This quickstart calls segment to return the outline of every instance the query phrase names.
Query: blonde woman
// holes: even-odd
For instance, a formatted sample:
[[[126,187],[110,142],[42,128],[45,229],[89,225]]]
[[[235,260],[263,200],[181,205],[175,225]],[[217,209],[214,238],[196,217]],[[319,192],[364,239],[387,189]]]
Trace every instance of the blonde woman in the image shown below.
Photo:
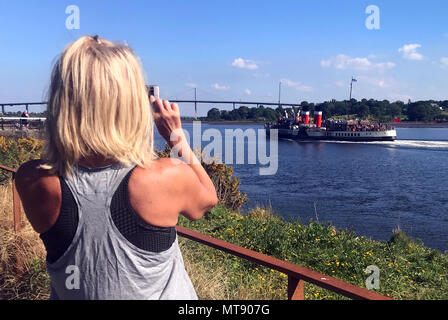
[[[47,251],[47,267],[51,280],[51,299],[198,299],[185,269],[175,230],[179,213],[192,220],[198,220],[217,203],[216,192],[212,182],[196,158],[182,134],[173,142],[170,138],[173,132],[182,132],[178,105],[164,101],[149,99],[140,64],[130,48],[100,38],[86,36],[71,44],[62,52],[52,72],[48,104],[47,144],[42,160],[31,161],[21,166],[16,176],[16,183],[27,217],[42,239]],[[185,162],[156,158],[153,151],[153,123],[167,142],[178,149]]]

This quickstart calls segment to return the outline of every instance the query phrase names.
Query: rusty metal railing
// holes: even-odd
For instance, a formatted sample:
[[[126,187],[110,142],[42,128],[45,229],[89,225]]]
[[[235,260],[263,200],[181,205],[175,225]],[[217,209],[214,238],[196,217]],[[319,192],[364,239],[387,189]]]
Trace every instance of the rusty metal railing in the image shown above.
[[[13,202],[13,211],[14,231],[17,235],[20,230],[21,230],[22,224],[21,203],[19,195],[16,188],[15,182],[15,178],[16,170],[14,169],[0,164],[0,170],[8,172],[12,174],[12,179],[11,183]],[[19,252],[15,252],[15,266],[17,274],[22,274],[24,265],[23,256]],[[22,238],[19,236],[15,236],[15,240],[17,247],[21,248]]]
[[[286,261],[282,260],[220,240],[180,226],[175,227],[179,235],[188,239],[241,258],[283,273],[288,276],[288,300],[304,300],[304,283],[307,282],[352,299],[363,300],[392,300],[391,298],[348,283]],[[13,177],[12,185],[13,199],[14,228],[15,232],[20,231],[22,222],[21,215],[21,206],[20,199],[15,186],[14,178],[16,170],[0,164],[0,169],[12,173]],[[18,265],[22,262],[17,261]]]
[[[20,231],[22,222],[21,207],[21,202],[15,184],[15,179],[16,170],[14,169],[0,164],[0,170],[6,171],[7,172],[12,173],[12,180],[11,185],[12,187],[13,205],[14,229],[15,233],[16,232]]]
[[[183,227],[177,226],[176,228],[179,235],[186,238],[203,244],[230,254],[283,273],[288,276],[288,299],[293,300],[304,300],[304,281],[323,288],[352,299],[363,300],[393,300],[390,298],[377,293],[348,283],[343,281],[291,263],[223,241],[188,229]]]

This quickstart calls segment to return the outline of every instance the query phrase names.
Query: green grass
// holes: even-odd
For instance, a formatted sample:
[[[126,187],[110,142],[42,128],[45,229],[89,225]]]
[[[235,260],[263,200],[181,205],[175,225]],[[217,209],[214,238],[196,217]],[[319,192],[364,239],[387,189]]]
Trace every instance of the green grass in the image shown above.
[[[216,207],[200,221],[190,222],[182,217],[179,224],[208,235],[284,260],[294,263],[365,288],[365,281],[368,276],[364,271],[368,265],[376,265],[380,271],[380,289],[376,292],[398,299],[448,299],[448,255],[426,247],[419,242],[411,239],[398,230],[393,233],[390,241],[374,241],[368,238],[358,236],[351,231],[336,230],[333,226],[310,222],[307,226],[296,221],[288,222],[265,209],[255,209],[245,216],[234,213],[223,207]],[[236,298],[260,299],[286,299],[286,276],[271,270],[193,242],[188,240],[183,246],[195,253],[193,258],[198,259],[204,267],[204,271],[213,273],[217,267],[228,276],[227,290],[234,293]],[[307,284],[305,290],[305,299],[338,299],[342,297],[323,289]]]

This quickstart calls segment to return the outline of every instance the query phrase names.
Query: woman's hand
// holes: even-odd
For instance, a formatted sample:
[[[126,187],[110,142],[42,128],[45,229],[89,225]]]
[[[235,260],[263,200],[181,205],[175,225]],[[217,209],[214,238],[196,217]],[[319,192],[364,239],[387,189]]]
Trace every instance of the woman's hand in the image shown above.
[[[173,141],[171,141],[171,135],[175,130],[176,137],[183,136],[183,133],[181,125],[179,106],[176,103],[170,104],[170,102],[166,100],[156,99],[152,96],[150,98],[150,102],[153,109],[154,119],[157,128],[160,134],[168,143],[171,147],[178,142],[177,138]]]

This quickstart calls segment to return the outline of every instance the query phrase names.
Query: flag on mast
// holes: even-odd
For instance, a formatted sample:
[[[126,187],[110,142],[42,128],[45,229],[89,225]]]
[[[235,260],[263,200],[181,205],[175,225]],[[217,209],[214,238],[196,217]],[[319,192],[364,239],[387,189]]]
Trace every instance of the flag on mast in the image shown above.
[[[352,77],[352,82],[357,82],[357,79],[356,79]]]

